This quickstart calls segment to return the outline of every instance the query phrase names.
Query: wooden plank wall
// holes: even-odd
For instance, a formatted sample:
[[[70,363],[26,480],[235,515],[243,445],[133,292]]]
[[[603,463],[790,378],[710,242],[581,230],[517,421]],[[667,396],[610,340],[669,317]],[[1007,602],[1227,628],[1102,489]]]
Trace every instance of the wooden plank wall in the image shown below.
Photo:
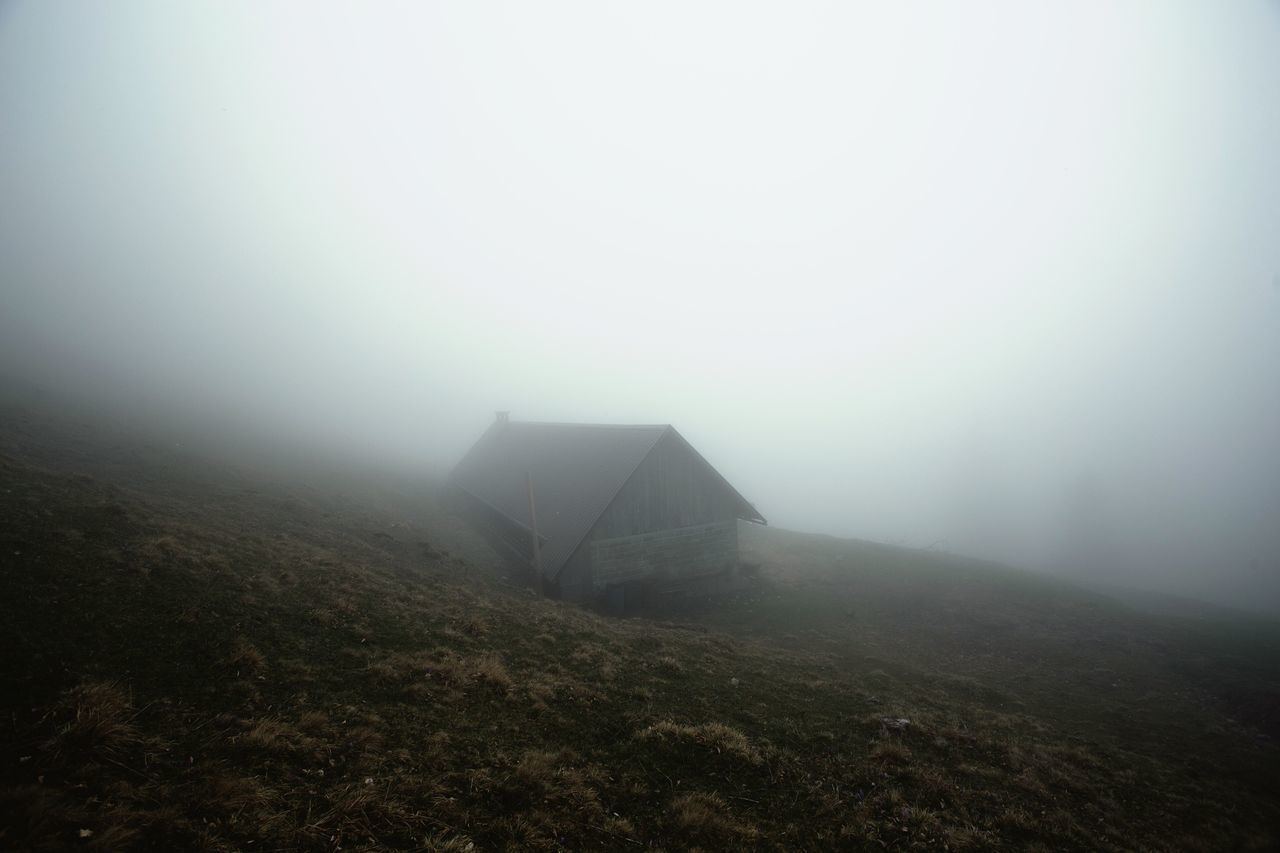
[[[674,435],[668,434],[658,442],[607,509],[588,536],[588,540],[617,538],[666,529],[686,527],[736,518],[736,505],[715,474]]]

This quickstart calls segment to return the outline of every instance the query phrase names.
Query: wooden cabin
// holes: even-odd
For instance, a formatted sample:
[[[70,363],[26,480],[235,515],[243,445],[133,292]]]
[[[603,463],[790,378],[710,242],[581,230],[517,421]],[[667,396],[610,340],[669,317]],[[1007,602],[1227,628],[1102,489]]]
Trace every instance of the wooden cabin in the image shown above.
[[[550,595],[576,601],[605,599],[616,606],[628,599],[731,586],[738,575],[738,521],[766,524],[762,515],[670,425],[610,425],[518,422],[499,412],[496,420],[457,465],[450,478],[451,489],[490,543],[508,558],[530,568],[542,589]]]

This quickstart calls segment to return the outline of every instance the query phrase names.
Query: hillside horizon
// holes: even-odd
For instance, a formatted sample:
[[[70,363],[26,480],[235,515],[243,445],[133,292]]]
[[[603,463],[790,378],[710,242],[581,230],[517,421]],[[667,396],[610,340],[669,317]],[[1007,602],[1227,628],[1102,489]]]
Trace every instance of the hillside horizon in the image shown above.
[[[16,379],[0,371],[0,411],[13,423],[24,417],[52,429],[59,454],[68,450],[65,440],[76,428],[87,434],[114,436],[123,441],[174,442],[178,449],[229,465],[276,471],[283,476],[302,475],[316,461],[325,469],[385,472],[390,475],[422,480],[443,489],[452,465],[434,458],[411,461],[348,441],[324,440],[308,433],[292,434],[286,427],[266,428],[260,423],[221,421],[209,422],[206,413],[152,401],[143,409],[76,391]],[[1266,599],[1224,600],[1167,590],[1159,584],[1128,584],[1105,575],[1086,579],[1073,572],[1026,566],[953,550],[941,539],[918,545],[797,525],[769,523],[772,528],[851,542],[877,543],[904,549],[949,555],[960,559],[1056,579],[1069,585],[1101,592],[1139,609],[1187,615],[1228,615],[1235,612],[1246,618],[1280,619],[1280,608]],[[465,444],[452,462],[456,463],[471,445]],[[85,459],[89,464],[100,464],[101,460]]]

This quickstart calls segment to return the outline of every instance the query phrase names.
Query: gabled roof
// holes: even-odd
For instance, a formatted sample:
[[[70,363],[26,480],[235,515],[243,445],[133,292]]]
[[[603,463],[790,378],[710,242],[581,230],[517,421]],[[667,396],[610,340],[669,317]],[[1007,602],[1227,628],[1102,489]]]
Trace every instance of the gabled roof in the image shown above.
[[[658,442],[669,432],[688,445],[670,425],[607,425],[522,422],[499,420],[492,425],[453,470],[451,483],[522,528],[531,527],[526,476],[533,480],[543,573],[553,580],[628,480]],[[763,522],[760,514],[694,451],[695,455],[739,502],[741,518]]]

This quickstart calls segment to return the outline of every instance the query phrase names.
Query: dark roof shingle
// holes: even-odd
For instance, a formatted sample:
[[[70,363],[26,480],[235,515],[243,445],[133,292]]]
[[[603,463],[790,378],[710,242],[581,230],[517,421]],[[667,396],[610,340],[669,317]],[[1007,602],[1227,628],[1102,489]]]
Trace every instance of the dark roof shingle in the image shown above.
[[[544,541],[541,556],[544,574],[554,578],[614,497],[669,427],[664,425],[617,426],[515,422],[494,423],[454,469],[451,482],[526,528],[530,526],[526,473],[532,478],[537,510],[538,532]]]
[[[526,529],[530,527],[526,474],[533,480],[543,573],[553,580],[612,501],[659,440],[669,432],[678,435],[670,425],[608,425],[520,422],[500,420],[489,428],[453,470],[451,483]],[[708,464],[709,468],[742,505],[742,518],[764,522],[754,508]]]

